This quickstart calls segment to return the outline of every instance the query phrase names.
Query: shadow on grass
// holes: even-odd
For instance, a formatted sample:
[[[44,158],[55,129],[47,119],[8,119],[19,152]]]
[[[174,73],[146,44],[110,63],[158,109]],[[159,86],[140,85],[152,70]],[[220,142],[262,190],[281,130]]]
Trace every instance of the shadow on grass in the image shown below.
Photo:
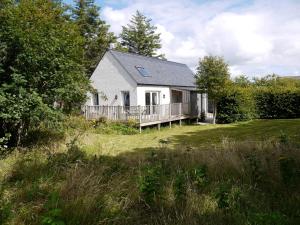
[[[107,156],[87,156],[74,141],[69,145],[67,153],[58,153],[47,155],[37,153],[25,155],[16,162],[3,184],[4,191],[10,199],[11,209],[9,218],[13,224],[46,224],[46,219],[56,224],[146,224],[278,224],[299,224],[299,213],[300,203],[299,180],[292,180],[282,181],[282,172],[292,177],[297,175],[295,168],[299,169],[300,156],[298,149],[284,147],[273,143],[267,143],[263,149],[254,145],[246,144],[227,148],[222,151],[192,149],[183,143],[187,136],[176,136],[172,138],[178,143],[176,148],[169,148],[169,143],[161,142],[161,147],[136,149],[132,152],[123,153],[115,157]],[[280,165],[280,158],[288,159],[283,171]],[[191,136],[201,135],[201,131],[186,135]],[[221,128],[215,128],[210,131],[215,131]],[[245,127],[251,129],[251,124]],[[233,126],[246,126],[242,124]]]

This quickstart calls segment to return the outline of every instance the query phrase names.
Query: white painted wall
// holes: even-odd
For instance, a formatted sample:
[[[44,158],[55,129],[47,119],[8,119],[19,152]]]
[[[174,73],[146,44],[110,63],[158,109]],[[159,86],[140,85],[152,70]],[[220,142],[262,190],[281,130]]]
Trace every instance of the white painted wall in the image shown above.
[[[150,91],[156,92],[160,92],[160,104],[170,104],[170,89],[169,87],[159,86],[138,86],[136,90],[137,92],[137,105],[145,106],[145,93],[148,92],[152,92]]]
[[[102,59],[95,70],[90,79],[92,85],[99,93],[99,105],[104,105],[113,106],[122,105],[122,98],[121,91],[130,91],[130,105],[137,105],[137,97],[136,99],[137,93],[137,84],[109,52],[107,52]],[[85,103],[88,105],[92,105],[93,101],[91,93],[88,94],[89,100]],[[102,97],[100,96],[104,94],[107,98],[106,102]],[[114,98],[117,94],[117,99]]]

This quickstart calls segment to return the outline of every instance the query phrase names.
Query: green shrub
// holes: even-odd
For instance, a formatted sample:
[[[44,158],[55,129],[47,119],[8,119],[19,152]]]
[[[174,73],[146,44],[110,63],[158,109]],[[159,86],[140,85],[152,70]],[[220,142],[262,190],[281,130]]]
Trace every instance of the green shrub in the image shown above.
[[[159,166],[153,166],[149,165],[142,168],[142,173],[139,177],[138,182],[138,187],[141,194],[146,204],[152,205],[160,196],[162,191],[161,174],[161,167]]]
[[[54,192],[49,196],[49,198],[47,202],[46,201],[45,208],[46,212],[45,213],[43,217],[42,215],[42,219],[41,223],[44,225],[65,225],[65,223],[62,218],[62,211],[59,207],[59,197],[58,193]]]
[[[214,196],[217,202],[218,208],[223,209],[228,209],[230,205],[229,202],[229,194],[230,190],[229,186],[225,184],[221,184],[217,189]]]
[[[135,123],[131,122],[132,121],[127,122],[111,121],[107,121],[103,123],[100,123],[95,126],[96,132],[103,134],[118,134],[129,135],[138,134],[139,132],[137,128],[135,127]]]
[[[285,132],[281,130],[280,133],[279,139],[279,143],[286,146],[287,145],[288,145],[290,141],[289,142],[289,137]]]
[[[256,184],[262,181],[264,173],[263,175],[263,172],[261,162],[259,158],[255,152],[253,152],[245,157],[247,160],[246,164],[248,171],[250,180],[255,184]]]
[[[289,185],[293,184],[297,181],[297,177],[299,180],[300,172],[295,160],[293,158],[281,156],[279,160],[279,164],[280,172],[282,180],[285,185]]]
[[[217,122],[220,123],[230,123],[239,121],[243,121],[251,119],[255,117],[255,105],[254,100],[252,96],[252,92],[250,88],[233,87],[229,89],[223,94],[223,95],[217,105]]]
[[[240,209],[241,211],[246,210],[242,207],[245,205],[246,195],[244,191],[239,184],[237,185],[231,185],[228,183],[221,183],[217,188],[215,191],[214,197],[215,197],[219,209],[230,210],[235,213],[238,213]]]
[[[175,179],[173,185],[173,189],[175,197],[175,200],[178,202],[184,202],[186,199],[186,193],[187,189],[186,180],[186,173],[184,171],[180,170],[178,170],[175,175]]]
[[[12,208],[11,204],[8,200],[4,198],[3,194],[3,190],[0,189],[0,224],[5,224],[5,223],[9,218],[12,212]]]
[[[207,184],[208,184],[208,178],[207,171],[208,169],[206,165],[202,165],[193,169],[190,173],[191,178],[194,185],[199,189],[203,187]]]
[[[9,133],[6,133],[4,137],[0,138],[0,159],[8,155],[11,151],[10,147],[9,149],[8,146],[8,142],[11,136]]]

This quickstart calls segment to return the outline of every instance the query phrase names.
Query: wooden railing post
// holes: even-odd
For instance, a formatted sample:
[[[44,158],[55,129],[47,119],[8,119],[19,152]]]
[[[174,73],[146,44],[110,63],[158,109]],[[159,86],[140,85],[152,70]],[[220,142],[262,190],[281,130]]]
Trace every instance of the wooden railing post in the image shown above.
[[[172,127],[171,122],[171,109],[172,105],[170,102],[169,107],[169,127],[171,128]]]
[[[139,110],[139,130],[140,134],[142,131],[141,127],[142,119],[142,114],[141,107],[139,104],[138,108]]]
[[[179,103],[179,115],[182,116],[182,103]]]
[[[182,103],[179,103],[179,116],[180,118],[179,123],[181,127],[181,123],[182,109]]]
[[[88,118],[88,113],[87,112],[88,106],[86,105],[84,110],[86,121]]]

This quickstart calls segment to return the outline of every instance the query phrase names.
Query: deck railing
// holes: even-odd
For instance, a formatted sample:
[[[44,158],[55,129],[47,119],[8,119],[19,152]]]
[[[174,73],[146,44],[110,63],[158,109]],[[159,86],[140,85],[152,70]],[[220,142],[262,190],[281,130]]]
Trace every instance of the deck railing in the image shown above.
[[[173,104],[168,104],[148,106],[131,106],[127,107],[123,106],[85,106],[84,109],[85,118],[89,120],[94,119],[98,119],[101,117],[105,117],[110,120],[118,120],[122,121],[133,120],[141,124],[145,123],[158,121],[165,122],[182,118],[196,116],[199,114],[196,112],[191,110],[191,103],[171,103]]]

